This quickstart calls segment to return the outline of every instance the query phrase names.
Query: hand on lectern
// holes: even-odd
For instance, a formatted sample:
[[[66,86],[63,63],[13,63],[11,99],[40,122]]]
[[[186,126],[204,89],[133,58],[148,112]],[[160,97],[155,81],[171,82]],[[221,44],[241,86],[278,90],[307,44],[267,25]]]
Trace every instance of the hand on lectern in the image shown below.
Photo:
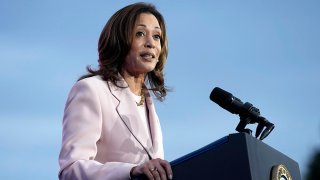
[[[164,160],[157,158],[159,159],[153,159],[146,162],[140,165],[136,166],[131,169],[130,174],[131,179],[136,179],[134,178],[139,177],[138,179],[160,180],[167,180],[167,179],[171,180],[172,178],[172,170],[170,165],[168,161]],[[142,177],[144,178],[139,178]]]

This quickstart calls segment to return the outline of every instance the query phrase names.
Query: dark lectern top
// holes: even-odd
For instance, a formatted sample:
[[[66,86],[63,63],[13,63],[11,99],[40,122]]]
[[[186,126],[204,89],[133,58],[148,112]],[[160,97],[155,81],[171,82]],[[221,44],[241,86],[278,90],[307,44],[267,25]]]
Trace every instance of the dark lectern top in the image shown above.
[[[224,137],[206,146],[173,161],[171,163],[173,171],[174,180],[212,180],[236,180],[271,180],[272,170],[276,166],[281,164],[285,166],[290,174],[293,180],[301,180],[300,170],[297,162],[259,140],[246,133],[236,133]]]

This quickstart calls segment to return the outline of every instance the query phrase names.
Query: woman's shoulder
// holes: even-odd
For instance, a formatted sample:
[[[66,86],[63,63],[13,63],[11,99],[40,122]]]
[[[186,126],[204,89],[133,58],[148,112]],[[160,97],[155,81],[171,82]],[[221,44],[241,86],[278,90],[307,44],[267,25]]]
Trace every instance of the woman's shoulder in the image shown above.
[[[106,81],[102,79],[102,77],[98,75],[93,76],[82,79],[79,80],[75,83],[77,84],[81,84],[96,85],[105,85],[106,83]]]
[[[108,89],[115,91],[120,89],[122,90],[128,86],[124,80],[125,79],[121,79],[117,82],[116,86],[112,81],[107,81],[102,78],[101,76],[97,75],[89,77],[88,77],[77,81],[74,86],[75,87],[80,87],[84,88],[95,89],[95,91],[103,90],[104,92],[107,88]]]
[[[94,91],[96,91],[100,89],[104,89],[107,88],[107,82],[101,78],[101,77],[97,75],[97,76],[88,77],[83,79],[79,80],[74,84],[72,89],[83,90],[90,89]]]

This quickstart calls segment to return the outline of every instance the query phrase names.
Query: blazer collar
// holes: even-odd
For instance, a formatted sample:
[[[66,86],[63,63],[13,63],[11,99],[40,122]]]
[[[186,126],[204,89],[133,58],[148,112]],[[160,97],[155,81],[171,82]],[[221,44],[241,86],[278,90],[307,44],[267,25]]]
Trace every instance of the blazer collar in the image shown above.
[[[157,152],[158,148],[158,138],[162,138],[162,136],[158,134],[162,132],[159,129],[159,124],[158,126],[159,121],[157,116],[155,110],[153,103],[152,98],[148,92],[146,92],[146,109],[149,116],[148,120],[149,122],[150,132],[151,138],[148,133],[144,133],[140,131],[141,127],[140,122],[142,121],[139,115],[138,109],[137,108],[136,103],[132,97],[130,90],[127,84],[123,78],[122,80],[117,82],[119,87],[115,86],[112,82],[107,82],[111,93],[118,101],[116,108],[116,110],[119,115],[121,119],[128,129],[133,136],[139,143],[151,158],[153,154]],[[123,86],[125,88],[119,88]],[[141,133],[136,133],[139,131]]]
[[[152,140],[152,149],[153,153],[155,153],[159,152],[159,148],[162,149],[158,146],[161,145],[162,147],[162,137],[160,124],[158,116],[157,116],[153,101],[152,102],[152,98],[149,93],[148,91],[146,94],[146,103],[148,112],[150,128],[150,132]]]

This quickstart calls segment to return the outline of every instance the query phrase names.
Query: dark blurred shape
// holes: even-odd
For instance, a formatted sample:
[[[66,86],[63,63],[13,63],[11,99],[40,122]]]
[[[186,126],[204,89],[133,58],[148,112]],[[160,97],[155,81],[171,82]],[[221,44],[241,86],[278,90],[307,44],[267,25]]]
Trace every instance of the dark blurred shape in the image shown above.
[[[310,160],[308,168],[308,171],[306,176],[306,180],[320,180],[320,150],[319,150],[315,152],[313,156]]]

